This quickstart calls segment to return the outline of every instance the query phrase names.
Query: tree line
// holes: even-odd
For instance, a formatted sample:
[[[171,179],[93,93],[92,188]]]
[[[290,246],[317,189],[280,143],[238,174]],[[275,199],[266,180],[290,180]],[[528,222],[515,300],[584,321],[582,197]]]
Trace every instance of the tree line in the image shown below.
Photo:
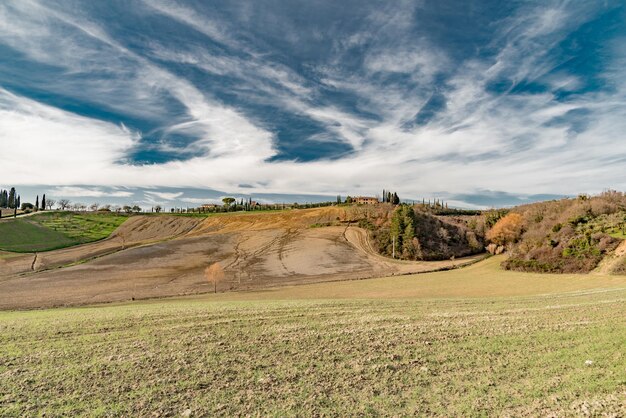
[[[34,204],[29,202],[22,202],[21,197],[17,192],[15,187],[12,187],[8,190],[0,190],[0,208],[26,211],[51,210],[57,202],[52,199],[46,199],[46,195],[44,193],[40,203],[39,195],[36,196],[36,200]]]
[[[10,190],[0,190],[0,208],[9,209],[15,209],[20,207],[21,202],[21,198],[19,194],[17,194],[15,187],[11,187]]]
[[[383,189],[382,194],[382,202],[385,203],[390,203],[394,205],[398,205],[401,201],[396,192],[393,192],[386,190]]]
[[[39,202],[39,197],[37,194],[36,203],[34,204],[21,201],[21,196],[17,192],[15,187],[12,187],[8,190],[0,190],[0,219],[2,216],[2,209],[13,209],[13,216],[16,217],[18,209],[24,212],[28,212],[41,210],[45,210],[48,202],[47,202],[44,194],[41,204]]]

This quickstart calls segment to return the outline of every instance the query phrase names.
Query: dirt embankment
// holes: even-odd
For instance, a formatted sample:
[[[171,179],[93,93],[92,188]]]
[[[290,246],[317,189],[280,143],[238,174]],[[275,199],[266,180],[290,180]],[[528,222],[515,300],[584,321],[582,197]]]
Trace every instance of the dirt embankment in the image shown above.
[[[296,210],[274,213],[259,213],[237,214],[226,216],[214,216],[205,219],[200,226],[193,231],[190,235],[204,235],[210,233],[222,233],[259,231],[270,229],[305,229],[315,224],[321,224],[345,221],[349,219],[350,215],[345,208],[333,207],[323,207],[321,208],[302,210]]]
[[[608,255],[602,260],[598,266],[592,273],[595,274],[626,274],[626,240],[624,240],[613,252]]]
[[[332,207],[265,214],[261,213],[195,218],[156,216],[135,217],[126,222],[107,240],[78,247],[44,253],[0,258],[4,271],[0,277],[0,309],[44,307],[93,303],[209,292],[214,288],[203,275],[207,266],[219,262],[225,273],[225,279],[216,285],[219,291],[256,289],[305,283],[366,278],[428,271],[454,267],[477,258],[432,262],[405,262],[389,259],[376,254],[369,243],[366,231],[347,223],[337,226],[350,217],[343,208]],[[310,227],[329,224],[334,226]]]

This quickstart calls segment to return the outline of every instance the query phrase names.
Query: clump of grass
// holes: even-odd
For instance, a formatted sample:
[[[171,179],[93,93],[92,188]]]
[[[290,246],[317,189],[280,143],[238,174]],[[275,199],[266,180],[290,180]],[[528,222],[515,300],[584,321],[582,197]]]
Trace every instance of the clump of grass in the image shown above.
[[[336,221],[332,222],[319,222],[309,225],[309,228],[321,228],[325,227],[336,226],[340,225],[340,222]]]

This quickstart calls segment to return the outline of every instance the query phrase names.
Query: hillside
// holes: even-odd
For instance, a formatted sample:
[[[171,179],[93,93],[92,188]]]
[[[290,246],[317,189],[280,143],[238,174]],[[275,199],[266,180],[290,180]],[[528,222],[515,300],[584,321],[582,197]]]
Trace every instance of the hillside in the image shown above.
[[[434,209],[424,205],[405,205],[395,206],[384,204],[373,208],[367,208],[355,209],[363,212],[359,220],[359,225],[369,231],[372,242],[378,253],[391,258],[395,253],[395,258],[406,260],[444,260],[463,257],[484,252],[485,243],[484,236],[484,218],[481,214],[471,215],[463,215],[462,211],[448,211]],[[447,213],[439,216],[438,213]]]
[[[216,286],[218,291],[248,290],[317,282],[359,279],[414,273],[453,268],[477,261],[483,256],[428,261],[408,261],[392,260],[377,253],[358,221],[367,218],[369,209],[354,207],[329,207],[270,213],[240,213],[202,218],[177,216],[132,216],[107,239],[79,246],[35,254],[0,253],[0,309],[27,308],[81,304],[210,292],[215,288],[205,275],[205,269],[217,262],[225,276]]]
[[[119,226],[128,219],[129,216],[111,213],[42,212],[31,216],[14,219],[10,218],[0,221],[0,250],[16,252],[34,252],[47,251],[100,240],[107,237]]]
[[[617,248],[626,237],[626,197],[622,192],[608,191],[597,196],[581,196],[577,198],[535,203],[507,209],[489,210],[473,214],[424,205],[379,205],[374,208],[360,208],[359,225],[368,230],[372,245],[379,254],[405,260],[442,260],[465,256],[482,252],[487,248],[495,254],[506,251],[508,257],[503,263],[504,268],[512,270],[557,273],[588,273],[597,268],[606,273],[624,274],[626,270],[626,256],[622,247]]]
[[[593,197],[583,196],[579,198],[537,203],[512,208],[507,216],[503,217],[495,226],[502,233],[492,234],[491,239],[508,247],[509,258],[503,263],[504,268],[525,271],[535,271],[555,273],[579,272],[586,273],[596,268],[602,260],[616,249],[624,237],[623,232],[626,222],[626,196],[620,192],[609,191]],[[617,260],[613,273],[618,273],[624,269]]]

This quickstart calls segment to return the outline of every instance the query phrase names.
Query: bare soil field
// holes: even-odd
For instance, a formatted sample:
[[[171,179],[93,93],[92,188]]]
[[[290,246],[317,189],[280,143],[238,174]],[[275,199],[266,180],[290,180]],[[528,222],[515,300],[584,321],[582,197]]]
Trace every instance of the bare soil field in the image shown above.
[[[115,231],[109,239],[90,244],[54,251],[32,254],[0,253],[0,309],[36,308],[118,301],[211,292],[214,286],[204,277],[204,268],[218,261],[224,270],[226,278],[217,285],[218,291],[249,290],[316,282],[357,279],[423,272],[451,268],[476,261],[483,256],[435,262],[414,262],[396,261],[377,255],[370,246],[365,231],[348,223],[350,215],[342,208],[332,207],[265,214],[261,213],[209,217],[139,216],[131,218]],[[334,226],[311,228],[321,224],[329,224]]]

